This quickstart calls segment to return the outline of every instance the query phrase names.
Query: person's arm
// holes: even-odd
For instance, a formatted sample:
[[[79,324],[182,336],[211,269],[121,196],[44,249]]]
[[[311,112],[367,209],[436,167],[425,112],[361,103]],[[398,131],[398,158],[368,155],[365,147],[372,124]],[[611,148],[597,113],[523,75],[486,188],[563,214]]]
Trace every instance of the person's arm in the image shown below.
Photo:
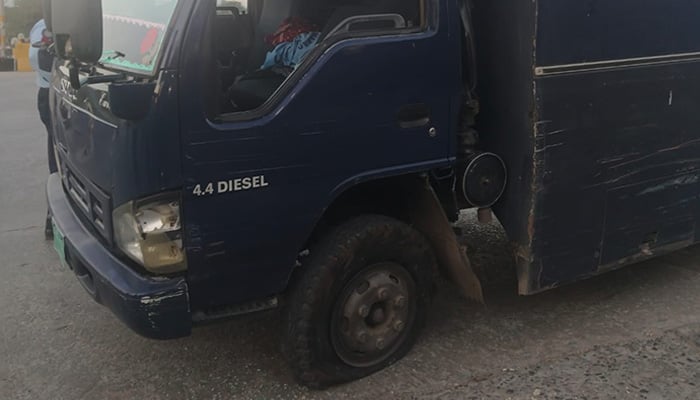
[[[34,45],[41,42],[43,38],[43,25],[42,21],[38,21],[33,27],[30,32],[30,42],[29,59],[31,67],[34,71],[38,72],[40,71],[39,64],[39,48]]]

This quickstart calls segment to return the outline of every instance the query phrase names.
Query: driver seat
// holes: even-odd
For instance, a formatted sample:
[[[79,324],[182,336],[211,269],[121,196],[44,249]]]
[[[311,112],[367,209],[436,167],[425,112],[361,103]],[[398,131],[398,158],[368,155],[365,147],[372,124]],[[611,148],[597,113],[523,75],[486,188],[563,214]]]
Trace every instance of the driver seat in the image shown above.
[[[300,1],[280,0],[265,0],[260,11],[259,18],[255,31],[253,44],[245,71],[252,71],[240,77],[228,90],[228,98],[238,111],[245,111],[257,108],[265,102],[284,81],[287,75],[271,70],[259,70],[263,63],[268,51],[272,50],[265,40],[267,36],[274,33],[285,19],[296,14],[299,10]]]

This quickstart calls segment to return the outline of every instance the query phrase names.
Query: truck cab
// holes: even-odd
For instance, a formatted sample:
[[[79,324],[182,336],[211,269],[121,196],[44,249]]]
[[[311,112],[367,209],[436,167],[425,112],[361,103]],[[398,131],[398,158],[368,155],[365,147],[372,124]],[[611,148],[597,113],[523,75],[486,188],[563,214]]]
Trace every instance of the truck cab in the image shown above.
[[[73,270],[89,294],[139,334],[160,340],[187,336],[197,324],[280,307],[286,326],[285,350],[300,382],[316,387],[357,379],[390,364],[408,352],[425,320],[432,293],[431,273],[440,264],[470,298],[481,298],[481,288],[449,225],[460,207],[490,207],[503,193],[506,169],[498,156],[478,151],[477,136],[471,126],[477,109],[470,87],[470,11],[462,2],[443,0],[253,0],[232,2],[168,0],[86,0],[69,2],[47,1],[46,16],[55,37],[57,57],[51,94],[55,149],[61,172],[50,177],[47,190],[54,227],[54,241],[62,262]],[[458,174],[472,177],[454,190]]]

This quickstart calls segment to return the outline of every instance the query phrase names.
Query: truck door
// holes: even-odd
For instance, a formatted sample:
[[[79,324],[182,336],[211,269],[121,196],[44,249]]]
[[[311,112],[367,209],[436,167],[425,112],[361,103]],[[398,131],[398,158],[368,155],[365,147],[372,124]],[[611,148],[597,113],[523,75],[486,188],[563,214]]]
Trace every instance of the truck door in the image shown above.
[[[230,14],[201,2],[192,18],[185,46],[192,51],[183,59],[181,79],[185,190],[183,202],[188,245],[190,294],[193,307],[202,309],[260,299],[283,291],[306,241],[319,217],[339,194],[354,184],[382,177],[429,170],[450,164],[450,109],[459,93],[458,43],[448,33],[445,2],[413,0],[385,1],[378,5],[335,6],[303,0],[295,2],[267,0],[259,11],[240,9]],[[288,15],[298,15],[306,9],[311,34],[318,33],[317,41],[302,63],[290,69],[288,65],[275,65],[283,73],[274,77],[274,71],[259,69],[264,60],[233,60],[233,68],[240,71],[237,81],[257,84],[251,96],[270,95],[252,110],[250,101],[230,98],[233,92],[247,88],[220,88],[222,64],[215,45],[221,41],[211,33],[217,17],[226,14],[231,23],[257,21],[250,36],[253,41],[244,49],[232,49],[233,54],[256,54],[268,33],[273,33]]]

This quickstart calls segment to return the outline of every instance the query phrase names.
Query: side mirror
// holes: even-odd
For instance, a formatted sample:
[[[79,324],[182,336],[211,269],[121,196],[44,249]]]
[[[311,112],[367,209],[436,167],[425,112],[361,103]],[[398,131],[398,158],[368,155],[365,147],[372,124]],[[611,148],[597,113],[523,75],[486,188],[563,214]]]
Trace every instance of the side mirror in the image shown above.
[[[102,56],[103,48],[103,25],[102,4],[101,0],[44,0],[44,10],[49,9],[50,17],[47,21],[47,27],[53,32],[58,56],[63,59],[73,60],[88,64],[93,64],[99,61]]]

